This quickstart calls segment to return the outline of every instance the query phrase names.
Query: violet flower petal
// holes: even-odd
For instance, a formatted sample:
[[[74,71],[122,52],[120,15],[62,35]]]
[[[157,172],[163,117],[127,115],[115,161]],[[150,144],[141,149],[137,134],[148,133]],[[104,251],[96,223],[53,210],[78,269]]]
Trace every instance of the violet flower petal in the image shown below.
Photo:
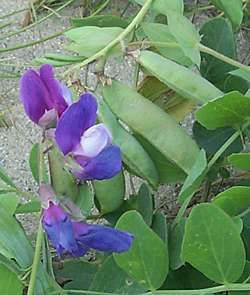
[[[68,106],[72,104],[72,97],[71,93],[69,89],[65,84],[58,80],[56,80],[56,82],[58,85],[60,92],[62,96],[66,102]]]
[[[128,251],[132,244],[134,237],[130,233],[105,226],[99,225],[94,225],[88,224],[81,222],[73,222],[73,228],[76,240],[78,244],[83,245],[87,247],[101,251],[121,253],[122,252]]]
[[[87,94],[82,95],[78,101],[70,106],[63,114],[59,120],[58,123],[55,134],[56,136],[56,141],[60,149],[64,155],[66,155],[75,149],[80,142],[81,137],[84,131],[90,127],[94,124],[96,120],[97,104],[95,97],[89,93],[85,93]]]
[[[61,255],[64,250],[70,253],[74,253],[78,251],[78,247],[74,238],[73,228],[72,223],[68,214],[58,205],[52,202],[50,202],[49,208],[43,210],[42,224],[47,234],[49,239],[54,247],[57,251],[58,255]]]
[[[111,178],[120,172],[122,168],[122,161],[120,149],[119,147],[115,145],[111,145],[105,149],[95,157],[89,160],[85,166],[84,166],[82,171],[73,171],[73,172],[78,179],[83,180],[95,180],[93,179],[100,180],[107,179]],[[79,156],[79,162],[77,157],[76,159],[80,166],[82,163]]]
[[[47,90],[39,76],[35,71],[30,69],[26,71],[20,80],[20,98],[24,106],[25,111],[28,116],[33,122],[38,123],[40,119],[48,108],[47,102],[49,99],[49,94]]]
[[[84,157],[88,158],[92,158],[96,156],[106,147],[111,145],[112,141],[112,137],[110,133],[107,129],[104,124],[100,123],[102,124],[95,125],[86,130],[81,138],[80,144],[78,148],[74,151],[73,150],[73,155],[83,156]]]
[[[53,68],[50,64],[45,64],[41,66],[40,71],[40,76],[50,95],[50,97],[49,101],[53,101],[53,107],[57,110],[59,117],[61,116],[63,112],[67,109],[68,105],[66,101],[62,95],[62,90],[58,82],[54,77]]]

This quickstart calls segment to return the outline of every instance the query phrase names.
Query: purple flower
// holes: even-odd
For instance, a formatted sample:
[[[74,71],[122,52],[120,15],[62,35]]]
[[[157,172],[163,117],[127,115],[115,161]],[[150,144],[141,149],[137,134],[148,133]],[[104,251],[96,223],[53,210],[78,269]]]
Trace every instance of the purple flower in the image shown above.
[[[56,250],[59,256],[65,252],[69,253],[73,256],[78,257],[83,255],[90,249],[95,249],[100,251],[121,253],[122,252],[128,251],[132,244],[133,236],[127,232],[100,225],[88,224],[84,222],[75,221],[71,220],[70,216],[57,204],[53,202],[50,202],[49,207],[43,210],[42,224],[47,234],[49,239]]]
[[[39,73],[32,69],[26,71],[21,78],[20,83],[20,98],[24,106],[25,111],[29,118],[34,122],[44,128],[47,128],[51,125],[55,124],[57,120],[67,108],[71,103],[71,94],[68,88],[62,83],[54,78],[54,75],[52,66],[46,64],[41,66]]]
[[[65,156],[67,155],[71,155],[79,165],[80,169],[72,171],[76,177],[82,180],[88,180],[99,179],[97,180],[107,179],[112,177],[119,173],[122,167],[121,153],[119,147],[112,144],[112,137],[110,133],[103,124],[94,125],[97,115],[97,103],[95,97],[89,93],[86,93],[81,96],[77,102],[72,104],[62,115],[58,122],[55,134],[55,138],[59,148]]]

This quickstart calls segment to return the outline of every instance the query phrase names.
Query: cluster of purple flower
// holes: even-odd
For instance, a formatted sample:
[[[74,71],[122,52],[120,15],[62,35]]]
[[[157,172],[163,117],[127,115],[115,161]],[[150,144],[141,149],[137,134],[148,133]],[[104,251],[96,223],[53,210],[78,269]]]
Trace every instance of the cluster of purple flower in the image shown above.
[[[56,145],[65,157],[71,156],[77,164],[77,168],[72,171],[79,180],[101,180],[111,178],[121,171],[122,165],[121,153],[119,147],[112,143],[112,137],[110,133],[106,128],[104,124],[95,124],[97,116],[97,103],[95,98],[92,94],[88,93],[81,95],[78,101],[73,104],[70,90],[62,83],[54,78],[53,68],[49,65],[42,65],[38,73],[32,69],[27,70],[22,77],[20,81],[20,97],[26,113],[31,120],[52,134]],[[102,251],[115,252],[123,252],[129,249],[133,240],[133,236],[126,232],[117,230],[106,226],[90,224],[73,220],[69,213],[65,211],[55,199],[51,189],[47,188],[46,196],[47,202],[43,209],[42,224],[52,244],[60,256],[63,252],[67,252],[74,256],[83,256],[90,248]]]

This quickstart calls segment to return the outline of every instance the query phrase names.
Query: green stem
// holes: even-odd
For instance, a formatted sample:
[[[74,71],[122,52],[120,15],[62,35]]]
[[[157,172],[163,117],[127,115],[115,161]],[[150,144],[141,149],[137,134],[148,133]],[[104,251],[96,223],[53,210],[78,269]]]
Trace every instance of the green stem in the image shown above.
[[[30,42],[30,43],[23,44],[19,44],[15,46],[7,48],[0,48],[0,53],[6,52],[13,51],[24,48],[36,45],[44,42],[57,37],[64,33],[66,31],[70,29],[70,28],[64,30],[48,36],[38,40]]]
[[[154,293],[150,292],[149,292],[143,295],[168,295],[200,295],[211,294],[228,291],[245,291],[250,290],[250,284],[230,284],[228,285],[223,285],[215,287],[201,289],[187,290],[167,290],[155,291]]]
[[[241,130],[238,130],[226,141],[214,155],[209,162],[207,166],[206,173],[204,173],[205,176],[214,164],[224,152],[240,135]],[[190,194],[190,195],[184,202],[179,210],[177,215],[172,224],[172,228],[174,228],[181,220],[193,196],[193,194]]]
[[[199,50],[204,53],[206,53],[224,62],[241,69],[246,71],[250,72],[250,66],[244,65],[222,54],[212,49],[201,44],[199,44]]]
[[[104,9],[106,8],[110,1],[111,0],[108,0],[106,1],[96,10],[90,15],[93,16],[94,16],[98,14]]]
[[[42,246],[43,236],[43,229],[41,220],[40,218],[39,224],[36,242],[34,256],[33,260],[32,267],[29,284],[28,288],[27,295],[33,295],[34,293],[35,286],[38,268],[40,261],[40,254]],[[40,146],[39,155],[39,164],[38,168],[39,182],[41,184],[43,180],[43,150],[42,146]]]
[[[33,295],[34,293],[36,279],[38,267],[40,262],[40,253],[42,245],[43,237],[43,230],[41,221],[40,219],[39,224],[37,236],[35,250],[33,261],[31,274],[28,288],[27,295]]]
[[[65,72],[64,76],[69,74],[69,73],[82,67],[106,55],[109,50],[111,49],[123,40],[141,21],[144,17],[148,10],[153,0],[146,0],[144,4],[141,9],[133,20],[122,33],[102,49],[92,56],[88,58],[81,63],[74,66],[67,71]]]
[[[28,8],[23,8],[25,9],[21,9],[7,14],[6,15],[0,16],[0,20],[1,19],[7,18],[14,15],[28,10]]]
[[[211,294],[228,291],[246,291],[250,290],[250,284],[231,284],[227,285],[224,285],[213,287],[201,289],[185,290],[162,290],[144,293],[143,295],[200,295]],[[85,290],[65,290],[61,292],[63,293],[61,294],[81,294],[102,295],[119,295],[115,293],[110,293],[100,292]],[[55,291],[48,293],[48,295],[57,294],[59,294]]]
[[[32,28],[41,23],[45,21],[55,14],[56,13],[60,11],[70,4],[76,0],[70,0],[65,3],[65,4],[61,6],[57,9],[51,13],[37,21],[37,22],[32,23],[32,24],[21,29],[17,31],[11,32],[10,33],[3,36],[0,39],[1,40],[8,38],[12,36],[17,35],[27,30]]]
[[[0,30],[5,28],[13,24],[11,23],[13,22],[10,22],[0,25]]]

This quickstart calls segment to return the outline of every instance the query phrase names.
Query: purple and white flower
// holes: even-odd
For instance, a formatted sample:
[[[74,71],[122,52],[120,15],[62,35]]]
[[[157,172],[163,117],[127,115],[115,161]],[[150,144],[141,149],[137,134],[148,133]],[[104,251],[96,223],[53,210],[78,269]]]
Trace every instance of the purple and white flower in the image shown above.
[[[100,124],[94,125],[97,118],[97,103],[95,98],[91,93],[86,93],[81,96],[77,102],[69,106],[59,119],[55,133],[55,139],[58,146],[61,151],[65,156],[69,155],[73,157],[82,169],[76,169],[72,171],[76,177],[82,180],[91,180],[95,179],[99,180],[111,178],[112,177],[119,173],[122,167],[122,162],[120,148],[112,143],[112,137],[110,133],[107,129],[104,124]]]
[[[68,253],[75,257],[83,256],[89,249],[95,249],[100,251],[120,253],[123,252],[128,251],[132,244],[134,238],[130,233],[112,228],[107,226],[93,224],[89,224],[84,222],[72,220],[69,214],[58,204],[52,201],[51,201],[48,208],[43,210],[42,223],[43,227],[47,234],[49,239],[60,257],[63,253]]]
[[[56,79],[55,79],[52,66],[45,64],[40,67],[40,70],[37,72],[32,69],[27,70],[23,75],[20,80],[20,98],[24,106],[25,111],[29,118],[35,123],[39,125],[44,128],[47,128],[52,126],[55,127],[57,120],[68,107],[72,103],[71,98],[71,94],[68,88],[62,83]]]

